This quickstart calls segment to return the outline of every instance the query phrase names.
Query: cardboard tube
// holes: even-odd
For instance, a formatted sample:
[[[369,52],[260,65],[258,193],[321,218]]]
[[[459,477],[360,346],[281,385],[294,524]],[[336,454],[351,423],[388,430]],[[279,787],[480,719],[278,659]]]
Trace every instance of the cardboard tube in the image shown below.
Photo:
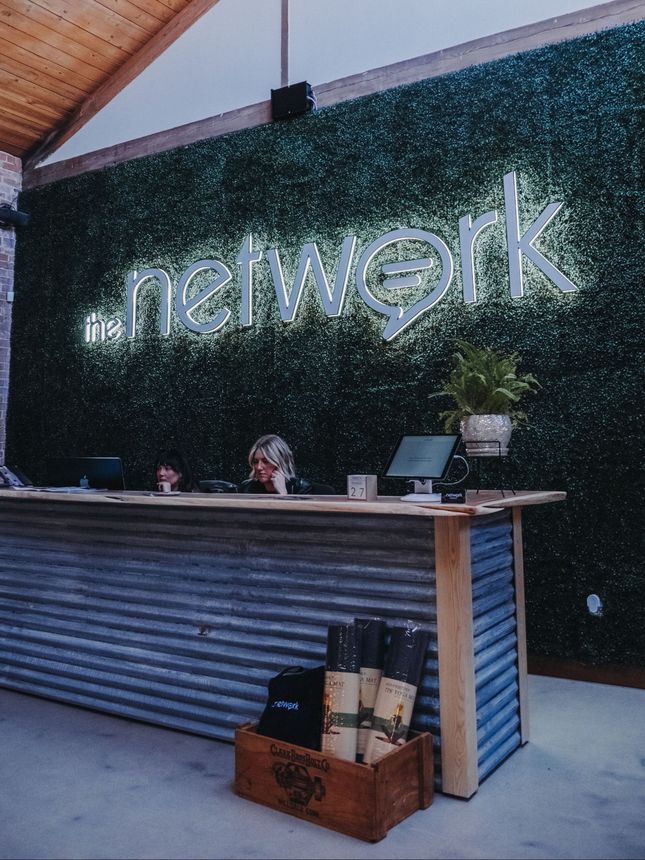
[[[369,734],[380,681],[383,674],[387,628],[386,622],[382,618],[375,617],[371,618],[356,618],[355,623],[361,630],[360,687],[357,750],[357,761],[362,762]]]
[[[353,624],[335,624],[328,627],[325,681],[323,696],[323,725],[321,739],[321,750],[329,756],[354,762],[356,758],[358,727],[358,712],[360,685],[360,628]]]
[[[374,762],[406,741],[424,661],[429,634],[412,625],[404,627],[393,627],[391,633],[391,639],[380,684],[363,760],[367,765]]]

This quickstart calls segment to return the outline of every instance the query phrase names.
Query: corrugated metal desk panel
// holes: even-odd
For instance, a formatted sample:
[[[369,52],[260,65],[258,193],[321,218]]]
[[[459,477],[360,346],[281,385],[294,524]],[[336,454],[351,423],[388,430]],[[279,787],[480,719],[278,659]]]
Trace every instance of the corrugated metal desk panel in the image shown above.
[[[264,705],[267,680],[286,665],[316,665],[324,662],[327,624],[370,615],[383,616],[391,625],[413,619],[430,632],[425,669],[415,708],[413,728],[432,732],[436,740],[438,788],[461,797],[471,797],[481,780],[528,737],[521,540],[521,506],[561,500],[564,493],[522,493],[503,499],[497,493],[481,493],[462,506],[417,505],[382,496],[377,502],[353,502],[344,497],[274,498],[189,494],[166,497],[143,493],[52,493],[35,490],[0,490],[0,684],[13,689],[229,741],[237,725],[257,719]]]

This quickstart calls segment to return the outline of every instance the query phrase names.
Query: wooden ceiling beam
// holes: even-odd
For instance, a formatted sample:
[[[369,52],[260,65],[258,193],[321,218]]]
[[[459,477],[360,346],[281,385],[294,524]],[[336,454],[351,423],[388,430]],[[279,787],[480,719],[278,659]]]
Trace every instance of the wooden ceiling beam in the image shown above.
[[[71,137],[115,97],[122,90],[156,59],[180,36],[201,17],[217,4],[218,0],[192,0],[182,11],[178,13],[153,37],[75,110],[68,121],[53,132],[23,158],[23,167],[28,166],[34,167]]]

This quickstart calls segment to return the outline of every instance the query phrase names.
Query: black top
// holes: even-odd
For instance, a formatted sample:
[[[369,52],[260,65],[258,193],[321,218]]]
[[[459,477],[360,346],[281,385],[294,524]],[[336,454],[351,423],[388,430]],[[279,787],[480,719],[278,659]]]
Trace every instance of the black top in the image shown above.
[[[312,483],[305,479],[296,477],[286,481],[287,494],[292,495],[306,495],[312,493]],[[241,483],[239,493],[245,493],[268,494],[264,486],[261,482],[251,479],[247,479]]]

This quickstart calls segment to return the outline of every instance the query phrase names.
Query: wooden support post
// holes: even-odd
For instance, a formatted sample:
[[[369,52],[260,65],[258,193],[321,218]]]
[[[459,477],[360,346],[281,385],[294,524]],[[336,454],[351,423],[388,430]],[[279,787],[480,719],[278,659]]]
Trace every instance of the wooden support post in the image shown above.
[[[289,0],[282,0],[281,5],[281,87],[285,87],[289,85]]]
[[[470,522],[468,518],[443,519],[436,518],[435,525],[438,659],[439,673],[442,780],[442,792],[469,799],[476,792],[479,784],[477,738],[471,564],[470,537]]]

